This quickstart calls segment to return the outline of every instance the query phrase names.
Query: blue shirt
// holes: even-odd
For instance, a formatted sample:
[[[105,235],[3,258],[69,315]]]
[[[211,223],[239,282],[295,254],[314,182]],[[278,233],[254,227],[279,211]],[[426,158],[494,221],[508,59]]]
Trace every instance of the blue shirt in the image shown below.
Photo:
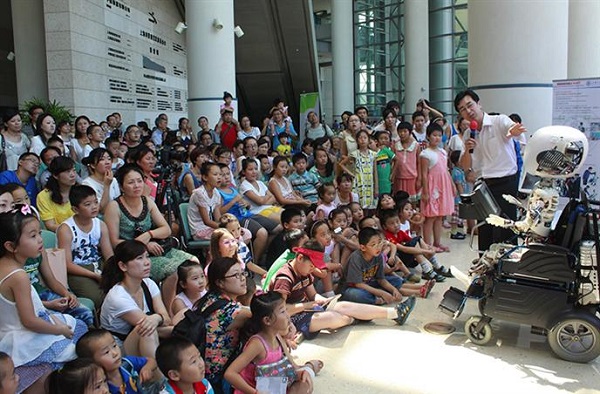
[[[139,382],[139,378],[137,378],[141,369],[147,364],[147,358],[143,357],[127,356],[123,358],[121,366],[119,369],[122,379],[125,385],[125,394],[137,394],[141,393],[142,388],[136,386]],[[121,387],[115,386],[108,382],[109,390],[111,394],[121,394]],[[132,366],[135,373],[131,372]]]
[[[36,206],[36,199],[38,192],[35,176],[30,176],[27,182],[27,184],[23,184],[16,175],[16,171],[12,171],[8,170],[0,173],[0,185],[5,185],[11,183],[15,183],[25,188],[26,191],[29,196],[31,203],[31,205]]]

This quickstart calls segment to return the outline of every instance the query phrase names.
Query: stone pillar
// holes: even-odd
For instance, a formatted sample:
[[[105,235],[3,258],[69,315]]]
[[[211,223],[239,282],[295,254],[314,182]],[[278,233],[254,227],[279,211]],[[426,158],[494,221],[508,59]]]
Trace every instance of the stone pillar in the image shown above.
[[[215,126],[220,116],[219,107],[223,102],[223,92],[228,91],[234,98],[233,106],[237,109],[235,56],[234,15],[234,5],[233,0],[185,0],[187,29],[186,36],[188,83],[188,114],[195,131],[197,131],[197,119],[202,115],[208,117],[211,128]],[[221,29],[214,25],[215,19],[220,23]],[[237,118],[237,112],[233,115]]]
[[[48,75],[47,70],[44,13],[43,0],[11,0],[14,42],[14,46],[18,101],[20,105],[25,101],[35,97],[44,100],[48,100]]]
[[[353,111],[355,102],[354,81],[354,56],[353,33],[353,6],[351,0],[331,0],[332,37],[333,101],[333,115],[329,120],[341,119],[341,114],[347,110]]]
[[[596,77],[600,77],[600,51],[598,47],[600,40],[600,32],[595,23],[588,22],[600,19],[600,2],[596,0],[569,0],[568,47],[568,66],[567,77],[570,79]]]
[[[428,1],[418,0],[405,0],[404,8],[405,34],[405,42],[404,46],[405,50],[405,100],[403,112],[409,114],[414,112],[417,101],[421,98],[429,98],[429,28]]]
[[[552,123],[552,80],[557,79],[566,79],[567,72],[568,0],[554,0],[550,1],[536,0],[525,1],[515,0],[489,0],[487,1],[470,1],[468,6],[469,30],[469,84],[479,94],[483,108],[486,112],[519,113],[530,133]]]

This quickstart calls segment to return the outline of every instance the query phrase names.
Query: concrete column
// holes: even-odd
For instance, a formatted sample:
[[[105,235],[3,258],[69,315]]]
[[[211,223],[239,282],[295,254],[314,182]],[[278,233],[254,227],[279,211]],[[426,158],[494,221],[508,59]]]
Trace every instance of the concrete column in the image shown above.
[[[453,113],[453,100],[454,72],[452,63],[447,61],[453,59],[454,55],[454,38],[451,34],[453,33],[454,16],[452,7],[454,2],[453,0],[431,0],[430,5],[431,9],[429,23],[430,40],[429,57],[430,64],[429,68],[430,80],[430,100],[435,108],[445,113]]]
[[[481,103],[485,111],[509,114],[515,112],[520,114],[530,133],[552,123],[552,80],[567,78],[568,0],[532,0],[528,1],[514,0],[489,0],[487,1],[470,1],[468,5],[469,35],[469,85],[475,89],[481,98]]]
[[[233,0],[185,0],[187,29],[186,36],[188,83],[188,113],[190,121],[197,131],[197,120],[202,114],[208,117],[211,128],[219,121],[219,107],[223,102],[222,98],[224,90],[230,92],[234,98],[233,104],[237,111],[236,81],[234,29],[234,5]],[[214,24],[216,18],[222,26],[220,30]],[[237,118],[237,112],[233,115]]]
[[[353,111],[355,99],[354,86],[354,59],[353,36],[353,11],[352,0],[331,0],[332,35],[333,103],[333,115],[329,120],[341,119],[341,114],[347,110]]]
[[[11,0],[14,44],[17,90],[19,104],[34,97],[48,101],[48,79],[46,55],[44,12],[43,0]]]
[[[414,112],[417,101],[421,98],[429,98],[429,26],[428,1],[418,0],[405,0],[404,10],[405,32],[405,99],[403,112],[410,114]]]
[[[568,70],[567,75],[569,79],[596,77],[600,76],[600,51],[598,48],[600,41],[600,31],[595,23],[589,23],[600,18],[600,2],[596,0],[569,0],[568,49]]]

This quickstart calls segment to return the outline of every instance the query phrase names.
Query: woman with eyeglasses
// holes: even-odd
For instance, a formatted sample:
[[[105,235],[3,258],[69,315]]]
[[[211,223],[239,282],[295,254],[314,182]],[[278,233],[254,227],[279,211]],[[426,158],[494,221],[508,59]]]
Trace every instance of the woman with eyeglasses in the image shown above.
[[[220,257],[213,260],[208,269],[207,275],[209,291],[206,296],[199,300],[197,305],[200,310],[205,310],[218,301],[222,306],[210,314],[206,319],[207,333],[205,355],[206,376],[216,393],[228,393],[232,391],[229,384],[223,377],[224,372],[230,358],[235,356],[240,342],[239,331],[251,314],[249,308],[242,306],[236,299],[246,293],[247,272],[242,267],[237,258],[227,257]]]
[[[101,148],[96,148],[91,151],[88,157],[83,159],[82,164],[86,166],[90,175],[82,181],[82,184],[89,186],[95,190],[100,206],[100,212],[103,213],[109,202],[117,198],[121,194],[117,180],[114,178],[112,170],[112,155],[107,149]]]
[[[170,305],[175,295],[177,283],[177,266],[187,259],[198,262],[197,257],[173,247],[169,240],[171,236],[171,228],[153,200],[144,194],[144,175],[141,169],[134,164],[126,164],[117,171],[116,177],[122,194],[116,199],[109,202],[106,208],[104,218],[108,228],[111,244],[115,247],[126,240],[137,240],[145,244],[150,254],[151,266],[151,278],[158,283],[162,282],[162,297],[165,305]]]

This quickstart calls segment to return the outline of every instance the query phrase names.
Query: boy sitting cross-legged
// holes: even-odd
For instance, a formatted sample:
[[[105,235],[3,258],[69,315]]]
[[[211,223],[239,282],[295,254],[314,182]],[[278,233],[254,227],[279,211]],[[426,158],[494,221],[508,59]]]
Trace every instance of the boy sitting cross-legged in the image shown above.
[[[435,283],[435,281],[428,281],[422,286],[408,283],[404,284],[403,279],[393,274],[385,276],[384,269],[384,262],[382,254],[382,250],[386,241],[380,232],[372,228],[363,228],[358,235],[360,249],[353,252],[350,256],[345,272],[345,277],[342,295],[343,300],[361,303],[378,305],[387,304],[401,300],[403,295],[411,296],[419,295],[425,298]]]

